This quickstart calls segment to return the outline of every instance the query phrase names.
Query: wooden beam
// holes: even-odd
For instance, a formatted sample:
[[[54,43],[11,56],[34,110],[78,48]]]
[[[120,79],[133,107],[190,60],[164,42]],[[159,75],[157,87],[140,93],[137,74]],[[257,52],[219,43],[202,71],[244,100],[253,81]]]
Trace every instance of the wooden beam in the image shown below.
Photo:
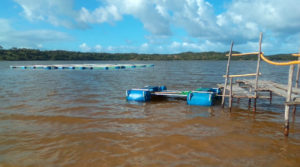
[[[297,68],[296,79],[295,88],[298,88],[299,82],[299,77],[300,69],[300,65],[299,63],[297,67],[299,68]],[[299,62],[300,61],[300,57],[298,57]]]
[[[232,97],[232,80],[234,79],[230,78],[230,87],[229,96],[230,94],[229,99],[229,107],[231,113],[232,105],[232,100],[233,102]]]
[[[233,44],[234,44],[232,40],[229,54],[227,65],[226,72],[226,76],[224,85],[225,85],[223,90],[222,103],[221,101],[222,107],[223,109],[224,107],[225,97],[227,85],[229,72],[230,67],[230,63],[232,52]]]
[[[294,69],[294,65],[290,65],[289,73],[288,82],[288,87],[286,99],[286,102],[290,102],[291,100],[292,87],[293,75]],[[284,130],[284,135],[287,136],[289,135],[289,105],[285,104],[285,119],[284,117],[285,121]]]
[[[240,77],[245,77],[252,76],[256,76],[256,73],[252,73],[248,74],[244,74],[232,75],[228,75],[229,78]],[[226,77],[226,75],[223,75],[223,77]],[[261,75],[261,73],[258,74]]]
[[[250,109],[251,105],[251,98],[249,98],[248,101],[248,111]]]
[[[295,87],[297,90],[299,83],[299,78],[300,68],[300,64],[298,64],[297,67],[296,79],[295,83]],[[296,111],[296,107],[297,109],[296,104],[293,109],[293,113],[295,116]],[[300,61],[300,57],[299,57],[298,56],[298,61]],[[299,55],[300,56],[300,53]]]
[[[257,62],[256,76],[255,85],[255,93],[254,106],[253,110],[255,113],[256,109],[257,94],[258,82],[259,72],[260,64],[261,56],[260,56],[262,52],[261,51],[262,40],[263,34],[261,33],[260,32],[259,45],[258,57]]]
[[[256,91],[258,87],[258,78],[259,74],[260,64],[261,56],[260,58],[261,51],[262,39],[263,35],[264,34],[260,33],[259,44],[259,49],[257,63],[256,75],[255,90],[255,95],[256,97],[257,93]]]
[[[292,102],[286,102],[283,104],[288,105],[299,105],[300,103],[299,101],[293,102],[295,101],[290,101]]]
[[[249,53],[242,53],[236,54],[232,54],[232,56],[239,56],[252,55],[256,55],[259,53],[257,52],[253,52]],[[229,54],[226,54],[226,56],[229,56]]]

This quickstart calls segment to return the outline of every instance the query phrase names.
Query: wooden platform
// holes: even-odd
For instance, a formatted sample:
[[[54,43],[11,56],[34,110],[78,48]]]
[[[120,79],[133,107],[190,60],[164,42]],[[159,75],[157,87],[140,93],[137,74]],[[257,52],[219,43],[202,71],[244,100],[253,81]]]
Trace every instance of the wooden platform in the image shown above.
[[[232,86],[232,97],[237,98],[255,98],[255,96],[254,92],[252,92],[242,87],[240,87],[239,83],[233,83]],[[224,84],[217,84],[218,87],[223,89],[224,88]],[[227,86],[226,90],[230,91],[230,85],[227,85]]]
[[[182,93],[185,91],[163,91],[161,92],[154,92],[150,94],[157,96],[172,97],[187,97],[187,94]]]
[[[275,94],[283,97],[287,97],[287,87],[289,86],[265,80],[259,80],[258,83],[258,87],[257,91],[260,92],[265,91],[269,91]],[[288,103],[292,105],[294,101],[300,104],[300,89],[298,88],[293,88],[292,91],[291,95],[291,99],[292,101]],[[255,80],[238,80],[235,82],[241,86],[243,85],[245,86],[249,86],[250,88],[254,88],[255,84]]]

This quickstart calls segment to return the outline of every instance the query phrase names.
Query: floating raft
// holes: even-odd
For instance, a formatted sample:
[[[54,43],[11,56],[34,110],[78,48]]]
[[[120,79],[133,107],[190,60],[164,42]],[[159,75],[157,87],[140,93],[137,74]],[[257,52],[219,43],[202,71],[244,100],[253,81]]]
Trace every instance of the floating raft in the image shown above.
[[[55,69],[78,69],[83,70],[88,69],[103,70],[116,69],[141,68],[148,67],[152,67],[155,65],[151,64],[61,64],[57,65],[33,65],[15,66],[10,66],[11,69],[44,69],[48,70]]]
[[[208,106],[212,106],[217,100],[221,91],[220,90],[219,88],[199,88],[193,91],[181,91],[167,90],[166,86],[145,86],[144,88],[136,89],[131,89],[126,91],[126,99],[129,101],[145,102],[150,101],[156,97],[165,97],[182,98],[186,99],[188,105]]]

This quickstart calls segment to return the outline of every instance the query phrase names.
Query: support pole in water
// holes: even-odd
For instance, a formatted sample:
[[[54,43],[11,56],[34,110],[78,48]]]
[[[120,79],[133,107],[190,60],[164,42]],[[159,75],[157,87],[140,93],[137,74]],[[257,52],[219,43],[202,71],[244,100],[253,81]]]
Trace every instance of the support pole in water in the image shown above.
[[[270,91],[270,98],[269,101],[271,105],[272,103],[272,91]]]
[[[248,110],[250,110],[251,104],[251,98],[249,98],[248,101]]]
[[[259,72],[260,64],[261,56],[260,58],[261,53],[262,37],[263,36],[261,32],[260,34],[259,43],[259,49],[257,63],[256,76],[255,89],[255,93],[254,106],[253,110],[255,113],[256,109],[256,102],[258,95],[257,96],[258,82]]]
[[[231,113],[232,105],[232,79],[234,78],[230,78],[230,86],[229,99],[229,107]]]
[[[291,101],[292,84],[293,79],[294,65],[290,65],[289,73],[288,82],[288,87],[287,92],[286,103]],[[285,104],[285,120],[284,131],[284,135],[287,136],[289,135],[289,105],[287,104]]]
[[[256,106],[257,98],[255,96],[253,104],[253,112],[256,112]]]
[[[300,64],[298,64],[297,67],[296,79],[295,83],[295,87],[297,90],[299,83],[299,78],[300,68]],[[296,110],[296,105],[294,105],[293,112],[293,118],[295,116]],[[298,61],[300,61],[300,57],[298,57]]]
[[[226,70],[226,74],[224,86],[223,91],[222,100],[221,105],[222,103],[222,108],[224,108],[224,106],[226,91],[227,85],[229,73],[230,62],[232,54],[232,52],[233,44],[234,44],[232,40],[230,50],[228,58],[227,66]]]

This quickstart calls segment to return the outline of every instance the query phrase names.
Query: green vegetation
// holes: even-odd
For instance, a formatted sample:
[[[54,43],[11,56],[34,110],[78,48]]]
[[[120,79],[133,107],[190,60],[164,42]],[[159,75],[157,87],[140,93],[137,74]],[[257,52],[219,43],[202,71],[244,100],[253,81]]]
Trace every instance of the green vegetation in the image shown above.
[[[43,60],[227,60],[226,53],[224,52],[200,52],[202,53],[187,52],[176,54],[148,54],[126,53],[114,53],[116,54],[108,53],[88,53],[68,51],[59,50],[53,51],[43,51],[32,49],[16,49],[18,48],[6,49],[0,48],[0,61],[10,61]],[[269,59],[274,60],[294,60],[298,59],[288,54],[279,54],[277,55],[273,55],[268,57]],[[247,56],[232,57],[233,60],[255,60],[258,58],[254,55]]]

